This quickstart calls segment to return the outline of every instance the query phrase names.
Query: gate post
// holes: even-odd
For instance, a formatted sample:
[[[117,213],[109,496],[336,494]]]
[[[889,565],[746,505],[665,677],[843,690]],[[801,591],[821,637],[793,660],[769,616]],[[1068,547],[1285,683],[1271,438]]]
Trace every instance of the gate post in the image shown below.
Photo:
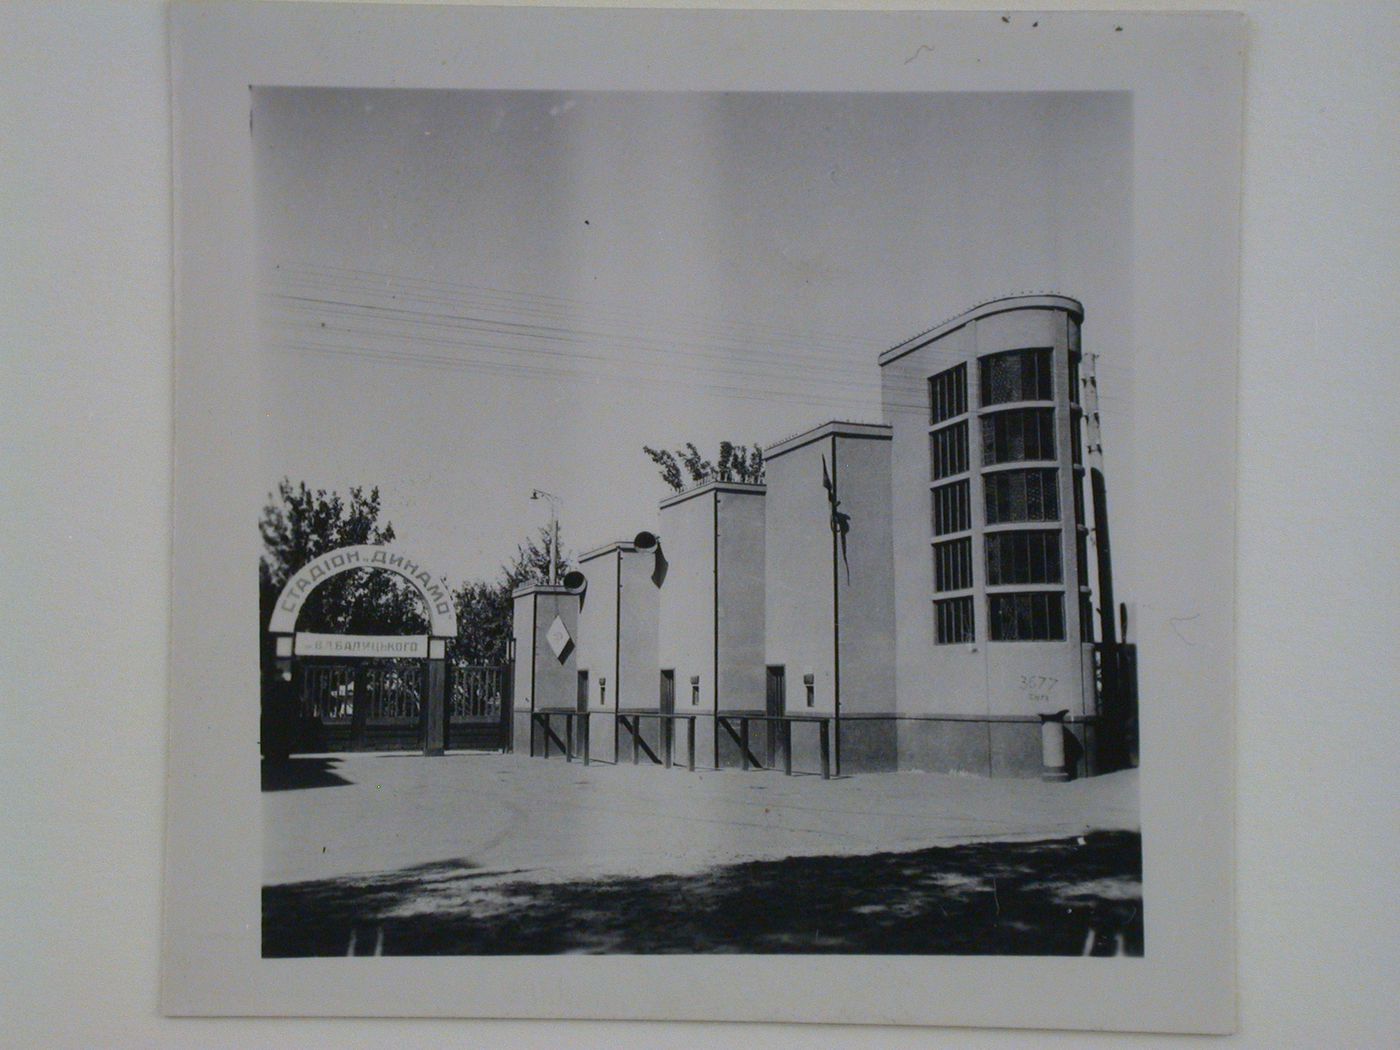
[[[362,749],[366,746],[367,736],[367,720],[369,700],[367,680],[371,670],[366,664],[358,662],[350,665],[352,678],[352,702],[350,746],[354,749]],[[382,696],[383,682],[381,678],[380,687]]]
[[[499,730],[501,746],[499,750],[503,753],[509,753],[514,751],[513,730],[514,700],[514,663],[501,668],[497,673],[497,694],[499,698]]]
[[[432,637],[429,641],[429,656],[425,663],[425,679],[422,690],[420,725],[422,729],[423,754],[427,756],[441,755],[445,752],[446,639]]]
[[[260,741],[263,756],[276,761],[285,761],[293,750],[299,695],[292,657],[292,637],[285,635],[275,636],[271,666],[264,666],[261,687]]]

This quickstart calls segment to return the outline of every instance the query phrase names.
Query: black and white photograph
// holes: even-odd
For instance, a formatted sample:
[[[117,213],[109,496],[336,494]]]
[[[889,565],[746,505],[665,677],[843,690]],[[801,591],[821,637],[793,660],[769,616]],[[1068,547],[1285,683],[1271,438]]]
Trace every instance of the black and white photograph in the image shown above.
[[[18,0],[0,7],[0,200],[7,204],[0,323],[4,731],[0,733],[0,1045],[56,1047],[538,1048],[707,1050],[1391,1047],[1396,1041],[1396,648],[1400,559],[1393,539],[1400,213],[1400,7],[1375,0],[1122,0],[1023,10],[963,0],[774,0],[761,8],[675,0]]]
[[[922,16],[322,9],[184,7],[176,24],[177,278],[184,293],[176,363],[175,674],[192,700],[172,708],[167,1004],[175,1011],[843,1020],[1217,1030],[1230,1003],[1225,780],[1229,736],[1232,239],[1232,22]],[[1055,967],[1091,967],[1093,995],[1067,994]],[[1200,75],[1192,93],[1164,89],[1187,54]],[[237,888],[212,912],[195,871]],[[1016,971],[1028,976],[1014,1003],[987,982]],[[1188,1005],[1164,993],[1187,970],[1199,989]],[[933,980],[949,993],[929,1000],[899,989]],[[414,974],[390,996],[374,972]]]
[[[1108,492],[1131,504],[1130,99],[1125,93],[1008,95],[398,91],[255,88],[251,94],[260,277],[259,440],[268,497],[258,512],[262,606],[263,955],[784,952],[1124,956],[1144,953],[1131,566],[1141,547],[1132,521],[1109,519]]]

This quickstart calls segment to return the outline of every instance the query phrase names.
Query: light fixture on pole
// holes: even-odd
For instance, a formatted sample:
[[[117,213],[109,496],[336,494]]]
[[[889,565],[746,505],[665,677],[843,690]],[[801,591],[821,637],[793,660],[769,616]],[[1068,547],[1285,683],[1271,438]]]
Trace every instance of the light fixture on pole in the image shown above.
[[[551,514],[550,570],[548,583],[553,586],[558,584],[558,548],[559,544],[558,525],[558,497],[542,490],[533,489],[530,497],[532,501],[543,499],[549,503]]]

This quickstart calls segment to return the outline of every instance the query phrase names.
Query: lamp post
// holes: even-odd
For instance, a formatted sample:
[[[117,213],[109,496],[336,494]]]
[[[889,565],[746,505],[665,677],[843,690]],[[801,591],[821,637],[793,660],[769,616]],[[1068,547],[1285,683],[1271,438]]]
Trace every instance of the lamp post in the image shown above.
[[[534,501],[543,499],[549,503],[551,514],[550,571],[549,582],[550,586],[558,585],[558,509],[559,497],[538,489],[533,489],[530,499]]]

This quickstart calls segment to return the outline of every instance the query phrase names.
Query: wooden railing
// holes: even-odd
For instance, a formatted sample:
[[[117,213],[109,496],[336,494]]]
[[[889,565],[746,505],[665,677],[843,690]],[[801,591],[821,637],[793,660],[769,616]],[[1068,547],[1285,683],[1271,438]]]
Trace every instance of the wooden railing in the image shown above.
[[[693,772],[695,768],[697,714],[638,711],[616,712],[617,725],[630,737],[632,765],[638,764],[643,753],[655,764],[671,769],[674,763],[675,723],[685,722],[687,769]],[[765,715],[745,713],[723,713],[713,716],[739,747],[742,769],[767,768],[750,750],[750,725],[754,722],[776,724],[782,736],[783,773],[792,776],[792,724],[797,723],[814,723],[818,726],[821,775],[824,780],[831,777],[831,715]],[[577,755],[586,766],[590,764],[590,715],[608,712],[586,712],[571,708],[546,708],[531,712],[532,723],[542,731],[542,757],[548,758],[553,743],[571,763]],[[658,721],[661,755],[655,752],[644,738],[641,729],[643,719],[654,719]],[[562,738],[554,731],[554,718],[564,719],[566,735]]]
[[[584,766],[590,764],[589,730],[590,712],[569,708],[544,708],[531,713],[532,722],[543,730],[543,758],[549,758],[551,740],[555,743],[564,754],[566,761],[572,762],[575,756],[575,728],[577,723],[579,748]],[[554,731],[552,721],[556,717],[564,718],[567,735],[562,740]]]
[[[782,736],[783,772],[787,775],[792,775],[792,736],[791,731],[793,723],[814,723],[818,724],[821,773],[822,779],[831,779],[831,737],[830,726],[833,716],[823,715],[763,715],[743,713],[731,713],[716,715],[718,724],[728,733],[740,751],[742,768],[747,771],[751,768],[768,768],[755,757],[749,747],[750,739],[749,727],[752,722],[776,723]],[[732,722],[738,722],[739,728],[736,733]]]
[[[693,772],[695,768],[696,743],[695,728],[697,715],[688,713],[671,713],[638,711],[618,712],[618,725],[629,733],[632,744],[632,761],[635,766],[639,760],[639,750],[645,751],[653,763],[672,769],[674,758],[675,725],[678,720],[686,722],[687,749],[687,770]],[[644,718],[657,720],[662,756],[658,758],[641,735],[641,723]]]

